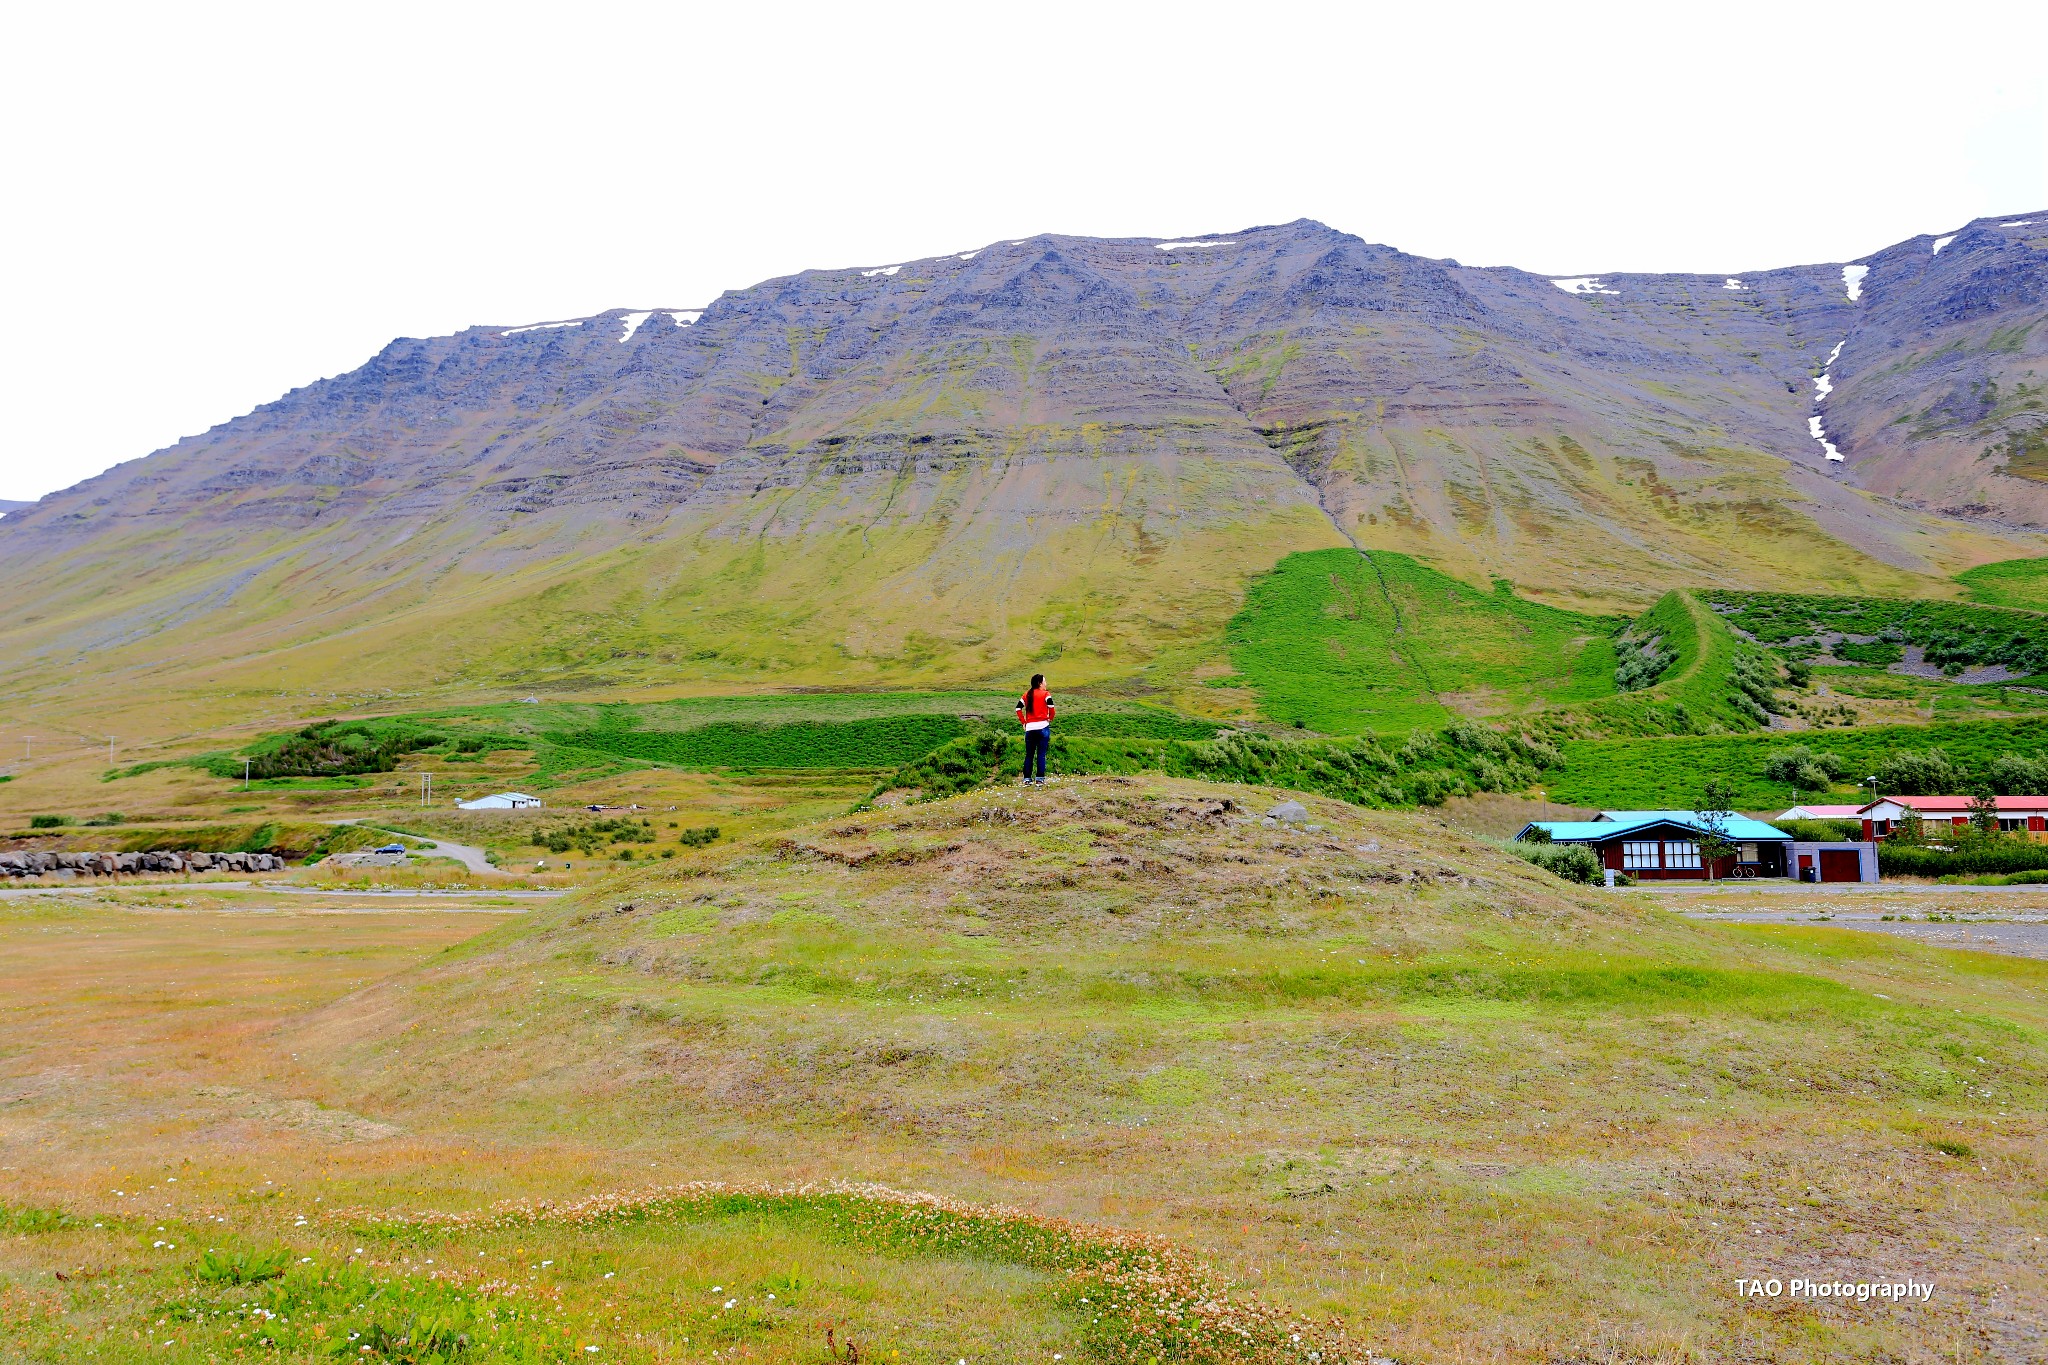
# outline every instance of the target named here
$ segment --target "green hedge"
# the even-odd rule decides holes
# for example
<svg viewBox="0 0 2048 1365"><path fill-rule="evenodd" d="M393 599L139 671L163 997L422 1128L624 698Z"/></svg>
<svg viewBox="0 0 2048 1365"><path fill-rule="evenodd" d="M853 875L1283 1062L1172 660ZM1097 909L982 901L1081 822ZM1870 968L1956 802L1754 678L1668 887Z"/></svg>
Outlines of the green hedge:
<svg viewBox="0 0 2048 1365"><path fill-rule="evenodd" d="M1256 732L1232 732L1211 741L1120 739L1054 734L1049 755L1050 772L1070 775L1156 772L1171 776L1316 792L1368 807L1437 805L1452 797L1476 792L1521 790L1534 782L1539 766L1554 761L1555 750L1542 741L1461 721L1440 731L1415 733L1391 749L1372 736L1346 740L1280 738ZM1021 775L1022 742L1015 734L988 730L949 743L896 771L875 791L914 790L924 799L935 799Z"/></svg>
<svg viewBox="0 0 2048 1365"><path fill-rule="evenodd" d="M1877 848L1881 875L1934 877L2013 873L2048 869L2048 845L2027 839L2010 837L1967 840L1951 850L1881 841Z"/></svg>

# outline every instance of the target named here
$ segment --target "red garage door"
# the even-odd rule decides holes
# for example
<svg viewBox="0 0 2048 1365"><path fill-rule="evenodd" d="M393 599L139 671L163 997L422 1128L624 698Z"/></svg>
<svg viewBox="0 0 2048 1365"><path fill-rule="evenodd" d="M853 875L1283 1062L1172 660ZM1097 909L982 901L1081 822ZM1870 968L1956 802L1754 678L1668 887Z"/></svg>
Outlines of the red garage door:
<svg viewBox="0 0 2048 1365"><path fill-rule="evenodd" d="M1825 882L1856 882L1861 880L1861 863L1859 851L1851 850L1830 850L1824 849L1819 851L1820 881Z"/></svg>

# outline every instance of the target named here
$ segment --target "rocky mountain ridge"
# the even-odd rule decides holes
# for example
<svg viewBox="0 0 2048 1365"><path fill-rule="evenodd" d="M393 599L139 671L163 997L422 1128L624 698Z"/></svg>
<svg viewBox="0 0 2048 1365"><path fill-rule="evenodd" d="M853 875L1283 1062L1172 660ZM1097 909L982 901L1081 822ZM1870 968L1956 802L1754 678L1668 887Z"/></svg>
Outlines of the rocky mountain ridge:
<svg viewBox="0 0 2048 1365"><path fill-rule="evenodd" d="M2048 548L2043 363L2048 214L1987 220L1848 262L1725 276L1628 274L1558 278L1413 256L1306 221L1179 242L1038 236L931 259L789 275L692 308L635 309L396 341L367 363L0 520L0 564L44 609L0 631L19 680L63 658L116 651L153 670L165 632L204 618L230 658L296 652L282 667L421 681L417 657L456 614L492 628L459 666L424 670L434 683L587 672L593 658L666 658L705 680L964 678L1074 651L1091 669L1128 670L1214 633L1248 577L1290 551L1348 542L1415 553L1475 582L1502 576L1561 603L1640 604L1674 583L1918 590L1968 564Z"/></svg>

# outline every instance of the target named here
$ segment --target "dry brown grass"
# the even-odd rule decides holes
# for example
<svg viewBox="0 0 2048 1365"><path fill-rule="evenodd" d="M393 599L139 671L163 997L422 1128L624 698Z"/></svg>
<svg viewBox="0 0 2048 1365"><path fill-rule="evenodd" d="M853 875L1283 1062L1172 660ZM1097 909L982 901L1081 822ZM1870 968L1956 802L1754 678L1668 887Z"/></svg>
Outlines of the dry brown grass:
<svg viewBox="0 0 2048 1365"><path fill-rule="evenodd" d="M869 1180L1160 1234L1197 1248L1279 1305L1342 1320L1401 1360L2031 1360L2042 1340L2044 968L1819 931L1764 933L1687 925L1642 896L1581 893L1425 819L1312 803L1320 834L1288 833L1218 807L1270 796L1180 782L1107 779L848 817L642 871L454 946L475 921L422 926L404 949L352 940L363 960L298 953L279 925L237 954L212 930L117 948L126 919L10 920L4 970L28 974L39 999L6 1072L35 1094L0 1110L9 1172L34 1198L95 1206L107 1174L192 1168L219 1191L284 1177L334 1203L459 1209L510 1196L569 1198L659 1179ZM1732 1290L1742 1273L1934 1280L1927 1307L1745 1303ZM112 963L167 1001L189 962L226 968L216 1006L181 1005L177 1030L90 988ZM366 1142L284 1125L197 1089L216 1087L319 1103L404 1132ZM93 1085L46 1079L79 1053ZM426 958L423 968L351 991L350 983Z"/></svg>

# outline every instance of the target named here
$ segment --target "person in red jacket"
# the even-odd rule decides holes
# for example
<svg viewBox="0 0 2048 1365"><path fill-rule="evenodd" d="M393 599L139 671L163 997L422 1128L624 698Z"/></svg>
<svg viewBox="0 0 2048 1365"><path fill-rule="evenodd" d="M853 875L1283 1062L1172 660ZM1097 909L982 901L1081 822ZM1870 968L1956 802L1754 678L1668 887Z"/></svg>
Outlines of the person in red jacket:
<svg viewBox="0 0 2048 1365"><path fill-rule="evenodd" d="M1055 713L1055 708L1044 685L1044 675L1035 673L1019 701L1016 713L1024 732L1025 744L1023 771L1024 784L1044 785L1049 747L1050 725Z"/></svg>

